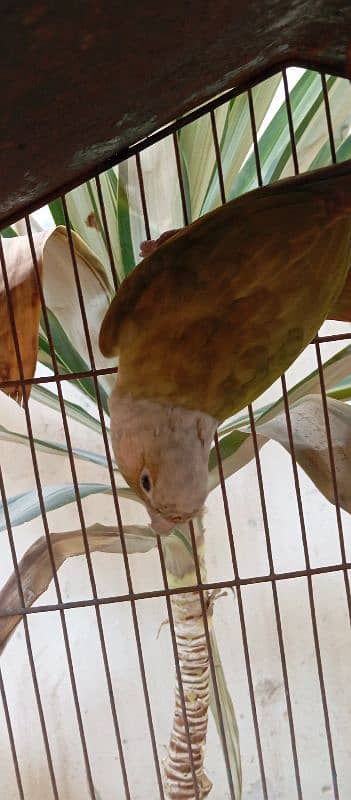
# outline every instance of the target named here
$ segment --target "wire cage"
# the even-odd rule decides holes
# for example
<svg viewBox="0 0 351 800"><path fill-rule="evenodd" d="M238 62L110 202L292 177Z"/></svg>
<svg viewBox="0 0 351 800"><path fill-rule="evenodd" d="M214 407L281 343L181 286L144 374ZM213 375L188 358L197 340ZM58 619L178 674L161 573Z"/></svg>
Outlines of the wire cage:
<svg viewBox="0 0 351 800"><path fill-rule="evenodd" d="M268 402L277 403L286 425L285 451L271 443L276 470L272 471L258 426L261 399L246 410L251 449L231 479L223 439L234 427L218 432L212 454L217 480L203 531L192 525L180 534L187 554L187 581L171 579L164 542L159 538L134 557L127 535L133 515L118 481L110 448L106 399L108 382L117 366L100 365L87 310L75 230L74 186L48 200L55 221L65 226L76 312L86 345L86 357L63 363L58 344L65 344L47 300L36 240L36 208L29 208L24 220L8 219L0 239L1 269L19 374L15 380L1 379L0 388L8 393L21 387L21 434L2 425L1 438L8 448L26 444L25 471L14 494L11 478L23 459L16 449L10 466L4 452L0 474L2 536L7 534L0 601L1 646L0 683L3 711L1 734L1 796L7 800L145 798L203 798L212 786L203 771L203 757L213 784L211 797L251 800L349 798L351 783L350 756L349 623L351 618L349 524L344 488L340 491L336 447L328 397L347 398L350 326L343 324L321 332L308 349L312 371L306 383L308 396L319 395L324 431L324 452L330 490L328 500L319 498L299 466L293 403L300 394L292 387L298 371L282 376ZM300 119L287 68L264 77L280 90L286 137L267 167L263 119L257 120L257 99L261 84L225 93L138 143L95 174L86 176L85 192L90 201L85 220L92 250L99 236L103 242L115 291L121 283L108 208L105 175L117 165L136 174L140 228L147 240L160 234L150 208L145 156L164 142L172 155L177 183L170 186L186 225L207 210L205 201L194 209L189 195L188 170L180 140L192 126L204 121L215 162L208 176L212 183L212 207L241 192L301 170L300 144L316 106L324 127L324 136L309 139L303 170L349 158L349 110L332 105L337 78L310 71L311 106ZM32 378L25 378L8 277L5 241L16 225L27 241L40 300L42 369ZM236 139L225 152L225 129L218 114L235 103L242 102L251 139L243 163L249 183L228 181L228 161L236 152ZM48 445L37 437L32 405L45 402L60 421L61 451L71 480L58 487ZM81 460L89 461L89 453L74 445L75 424L86 424L89 437L101 432L101 445L89 470L105 468L108 481L81 481ZM125 245L125 275L134 266L130 257L130 224L123 215L122 182L117 183L120 233ZM202 694L197 707L192 696L191 642L201 648ZM175 619L182 603L196 605L197 636L192 640ZM81 556L78 567L65 564L64 532L72 528L71 517L78 522L70 555ZM172 724L174 670L176 677L175 719L171 743L168 739ZM156 619L168 621L170 633L157 635ZM212 620L214 600L223 589L228 598L215 603L216 642ZM208 694L216 725L210 719L205 756ZM333 111L345 133L340 141L334 131ZM207 576L204 563L204 540L210 551ZM134 514L136 527L145 521L140 507ZM101 526L89 524L97 519L110 529L108 540ZM57 523L58 509L65 504L65 516ZM234 710L241 740L241 766ZM346 467L349 459L346 445L341 451ZM177 769L184 776L181 788L176 781ZM245 542L239 528L245 517ZM114 556L98 555L98 551L121 554Z"/></svg>

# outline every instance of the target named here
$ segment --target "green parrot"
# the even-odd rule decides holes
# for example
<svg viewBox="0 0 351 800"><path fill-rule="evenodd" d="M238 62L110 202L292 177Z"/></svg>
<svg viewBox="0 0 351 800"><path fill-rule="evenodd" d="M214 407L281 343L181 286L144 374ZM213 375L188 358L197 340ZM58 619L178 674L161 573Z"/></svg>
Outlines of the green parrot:
<svg viewBox="0 0 351 800"><path fill-rule="evenodd" d="M122 284L103 320L98 344L105 357L120 356L116 383L110 398L112 445L121 473L146 504L154 529L162 534L199 513L207 496L209 450L218 424L253 401L285 371L316 334L331 309L336 309L349 271L351 236L351 161L251 191L200 218L185 229L165 234L157 244L144 245L145 258Z"/></svg>

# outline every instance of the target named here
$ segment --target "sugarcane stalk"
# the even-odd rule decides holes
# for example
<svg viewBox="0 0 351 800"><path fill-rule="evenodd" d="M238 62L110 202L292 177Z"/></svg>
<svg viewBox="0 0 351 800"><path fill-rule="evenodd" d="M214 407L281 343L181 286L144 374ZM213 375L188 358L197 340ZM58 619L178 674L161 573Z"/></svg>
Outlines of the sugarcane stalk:
<svg viewBox="0 0 351 800"><path fill-rule="evenodd" d="M163 762L165 794L170 800L202 800L211 790L212 784L204 770L204 764L210 695L209 662L200 596L198 592L185 592L171 596L171 603L187 722L185 725L182 697L178 680L175 689L175 710L167 755ZM163 543L169 588L193 585L197 583L190 538L186 531L178 531ZM202 528L196 527L196 541L202 580L206 579L203 536ZM207 593L204 593L205 606L209 609ZM208 615L208 621L211 626L212 607ZM196 779L197 793L194 786L194 769ZM189 742L191 746L192 760L189 750Z"/></svg>
<svg viewBox="0 0 351 800"><path fill-rule="evenodd" d="M199 591L171 594L171 606L180 668L181 684L176 679L174 718L167 754L163 762L165 795L168 800L201 800L209 794L213 786L204 769L209 708L211 708L223 747L221 726L213 689L213 677L216 681L221 708L221 714L227 750L227 767L230 771L236 800L241 799L242 783L239 737L234 708L226 683L212 622L215 593L203 592L203 603ZM162 541L169 588L187 587L198 584L190 533L183 527ZM207 577L205 558L204 531L201 519L196 519L194 526L197 553L202 583L206 583ZM206 610L211 649L215 676L211 676L210 661L203 615L203 605ZM186 713L187 726L184 719L184 705ZM191 745L192 759L189 750L189 740ZM196 780L196 790L194 786L194 771ZM184 704L182 700L181 686L183 690Z"/></svg>

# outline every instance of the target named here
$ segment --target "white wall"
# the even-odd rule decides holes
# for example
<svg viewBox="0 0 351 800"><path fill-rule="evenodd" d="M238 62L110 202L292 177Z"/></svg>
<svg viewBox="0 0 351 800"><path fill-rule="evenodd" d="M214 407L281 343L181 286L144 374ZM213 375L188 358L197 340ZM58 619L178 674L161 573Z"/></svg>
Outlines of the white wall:
<svg viewBox="0 0 351 800"><path fill-rule="evenodd" d="M278 589L303 791L308 800L328 800L333 794L311 627L306 578L278 582ZM271 586L257 583L242 590L259 724L270 800L292 800L297 797ZM60 800L85 800L89 798L58 611L29 615L29 628L56 776ZM94 610L87 608L65 612L86 739L99 800L121 800L124 796ZM158 797L129 603L103 605L101 611L133 800L146 800ZM343 577L341 571L312 579L341 800L349 799L351 783L351 691L349 677L351 642ZM52 796L21 623L0 660L8 700L26 800L51 800ZM216 603L215 625L225 670L240 726L245 800L261 800L262 794L236 597L231 591ZM261 452L261 456L275 567L278 572L305 568L289 454L276 444L268 443ZM164 627L157 639L158 626L167 617L164 600L149 599L136 603L160 759L165 754L173 712L174 665L168 627ZM255 467L252 462L227 482L240 573L242 577L266 574L268 566ZM312 567L340 561L335 509L316 490L310 480L299 471ZM215 491L209 500L206 520L209 581L229 579L233 576L220 491ZM0 455L8 497L34 487L30 454L27 448L1 443ZM92 556L99 595L108 596L127 591L121 556L97 554ZM92 596L84 557L65 563L59 574L63 600L78 600ZM222 754L214 724L210 719L206 766L214 785L210 798L221 800L229 797ZM136 592L163 587L157 552L129 557ZM5 721L0 704L0 799L11 800L18 798ZM36 436L63 441L63 429L57 415L32 402L31 406ZM71 482L67 459L38 454L42 483ZM86 523L115 523L111 497L85 499L84 504ZM18 558L42 532L41 522L36 520L14 530ZM74 505L49 515L52 531L80 527ZM89 449L102 448L98 437L71 422L72 444ZM289 384L316 367L314 350L310 347L288 373ZM77 461L79 480L106 481L104 469ZM2 583L13 569L5 533L1 535L0 579ZM25 430L21 412L9 402L0 423ZM123 505L125 522L147 519L142 510ZM343 513L344 531L350 560L351 525L349 516ZM56 599L52 583L39 603L54 603ZM341 343L323 346L324 359L340 347ZM345 330L345 326L328 323L327 332Z"/></svg>

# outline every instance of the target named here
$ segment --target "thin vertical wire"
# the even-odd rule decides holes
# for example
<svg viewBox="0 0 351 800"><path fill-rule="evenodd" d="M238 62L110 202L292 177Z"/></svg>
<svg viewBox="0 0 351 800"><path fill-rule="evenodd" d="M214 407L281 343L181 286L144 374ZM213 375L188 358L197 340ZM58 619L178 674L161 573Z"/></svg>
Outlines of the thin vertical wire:
<svg viewBox="0 0 351 800"><path fill-rule="evenodd" d="M254 692L253 681L249 650L241 588L239 581L236 587L239 616L241 628L244 654L253 719L259 763L263 795L264 800L268 800L268 795L262 748L257 713L256 702ZM222 463L217 432L215 435L215 444L220 482L230 549L233 569L236 581L240 580L231 521Z"/></svg>
<svg viewBox="0 0 351 800"><path fill-rule="evenodd" d="M92 592L94 599L97 599L97 590L86 527L72 447L70 434L61 383L57 382L56 384L61 413L76 502L80 522L85 553ZM109 664L100 608L96 603L95 611L109 698L121 769L127 800L131 799L130 794L121 738ZM27 226L28 236L32 253L33 263L39 288L42 311L46 329L54 370L57 371L57 361L54 344L52 337L45 299L41 284L30 221L28 219ZM77 715L79 728L83 735L82 744L84 756L88 763L88 783L91 770L77 692L72 660L69 649L66 656L72 665L72 687L78 703ZM65 642L69 640L67 630L64 634ZM62 602L61 592L59 587L59 602ZM92 790L95 797L95 790L91 779ZM67 215L66 203L62 208Z"/></svg>
<svg viewBox="0 0 351 800"><path fill-rule="evenodd" d="M33 686L44 744L53 795L55 800L59 800L59 797L54 770L44 714L38 680L32 648L27 615L22 615L27 651L31 673ZM25 608L25 601L19 573L17 558L14 542L11 523L8 508L1 466L0 467L0 490L1 500L3 507L5 520L11 552L12 560L14 568L21 605Z"/></svg>
<svg viewBox="0 0 351 800"><path fill-rule="evenodd" d="M211 124L213 141L214 143L215 153L217 165L220 190L221 200L222 204L226 203L225 188L223 174L221 159L220 148L216 123L215 114L213 108L210 113Z"/></svg>
<svg viewBox="0 0 351 800"><path fill-rule="evenodd" d="M293 121L291 105L287 76L286 67L282 71L285 99L287 112L289 131L290 138L292 151L292 155L295 175L299 175L299 169L298 160L295 137Z"/></svg>
<svg viewBox="0 0 351 800"><path fill-rule="evenodd" d="M251 432L253 441L254 450L262 513L270 573L278 639L283 676L292 751L298 799L302 800L302 791L295 732L292 709L285 650L278 595L276 582L274 579L274 566L268 519L261 464L254 417L252 405L250 404L248 408ZM250 88L248 92L249 108L256 166L258 185L262 187L262 176L259 152L257 130L252 91Z"/></svg>
<svg viewBox="0 0 351 800"><path fill-rule="evenodd" d="M308 574L307 578L310 608L314 642L321 696L324 715L325 726L331 771L335 800L339 800L339 792L333 746L331 732L327 700L320 649L314 597L312 577ZM298 508L306 567L310 569L310 563L307 538L302 503L294 445L285 375L281 378L283 390L284 404L288 433L294 479ZM295 174L299 174L299 169L291 106L286 69L283 69L283 78L285 98L287 110L289 130ZM328 128L329 136L333 129ZM327 101L326 112L329 106Z"/></svg>
<svg viewBox="0 0 351 800"><path fill-rule="evenodd" d="M321 73L321 77L323 96L325 109L327 125L331 155L331 159L333 164L337 163L335 144L332 122L331 115L327 82L325 73Z"/></svg>
<svg viewBox="0 0 351 800"><path fill-rule="evenodd" d="M72 690L82 748L88 784L91 798L95 800L95 792L82 717L67 628L66 620L63 610L60 610L61 621ZM53 576L58 602L62 603L62 598L50 536L38 465L34 445L30 422L29 438L40 506ZM57 360L43 291L39 272L30 219L26 217L27 234L30 246L33 264L41 305L53 365L54 373L57 374ZM68 425L65 410L61 384L57 382L57 389L67 445L68 454L72 472L72 463L73 455L69 436ZM82 531L89 570L89 561L90 553L83 519ZM77 495L77 483L74 487L79 512L80 501L79 490ZM89 573L93 587L94 579L91 562Z"/></svg>
<svg viewBox="0 0 351 800"><path fill-rule="evenodd" d="M14 738L11 721L3 678L1 668L0 666L0 694L1 694L4 712L7 728L10 746L17 783L18 792L20 800L24 800L24 796L22 782L19 767L17 753Z"/></svg>
<svg viewBox="0 0 351 800"><path fill-rule="evenodd" d="M97 378L89 328L84 303L70 224L65 197L61 197L65 219L71 256L84 332L91 366L101 427L105 449L116 515L120 538L129 594L133 595L133 588L130 568L122 521L114 472L108 439L100 392L100 388ZM130 597L133 625L137 648L139 664L147 716L157 779L161 800L165 800L155 734L143 655L135 599Z"/></svg>
<svg viewBox="0 0 351 800"><path fill-rule="evenodd" d="M302 800L302 791L297 749L291 701L284 641L281 619L279 601L276 582L274 578L274 566L267 511L263 480L262 470L252 405L249 405L248 409L249 413L250 425L253 442L256 466L262 513L268 558L270 572L274 606L279 647L283 676L287 710L289 723L290 735L298 799Z"/></svg>
<svg viewBox="0 0 351 800"><path fill-rule="evenodd" d="M184 223L186 227L189 223L189 219L186 201L182 171L178 140L176 131L173 135L173 142L175 154L177 170L181 199L183 215Z"/></svg>
<svg viewBox="0 0 351 800"><path fill-rule="evenodd" d="M228 750L224 727L223 716L217 684L217 678L214 666L212 651L208 628L207 615L207 610L205 607L203 592L199 590L202 614L204 625L207 648L210 664L212 680L221 732L223 749L227 772L231 800L236 800L230 766ZM193 526L190 529L193 542L193 554L197 576L197 580L201 582L200 568L195 542ZM185 197L183 179L182 173L180 167L180 162L179 151L175 150L178 154L177 163L180 190L185 203ZM163 555L162 553L161 568L164 582L166 588L168 586L167 575L162 565L163 561ZM140 191L143 192L143 178L142 169L140 163L139 170ZM184 719L184 724L188 727L188 721L186 717L186 706L182 707ZM168 596L166 596L167 606L172 611L170 601ZM147 207L145 202L144 210L147 215ZM179 663L176 667L178 676ZM181 673L179 669L179 675L181 681ZM176 658L177 660L177 654L174 650ZM189 739L189 745L191 749L191 744Z"/></svg>
<svg viewBox="0 0 351 800"><path fill-rule="evenodd" d="M250 119L254 150L256 171L257 174L258 186L262 187L263 183L261 167L259 151L258 139L257 130L254 107L252 90L251 87L248 91L248 98Z"/></svg>
<svg viewBox="0 0 351 800"><path fill-rule="evenodd" d="M117 292L120 284L113 254L109 230L107 219L105 206L101 184L100 177L99 173L95 176L95 180L102 219L103 226L104 232L106 239L106 245L108 253L114 286L115 291Z"/></svg>
<svg viewBox="0 0 351 800"><path fill-rule="evenodd" d="M238 608L241 628L245 661L247 673L248 683L252 712L256 741L264 800L268 800L267 788L262 749L253 684L252 674L249 651L241 588L238 583L237 590ZM224 508L230 549L235 580L239 579L239 575L229 508L226 490L217 431L215 437L215 446ZM217 168L222 188L222 202L225 203L226 199L225 195L222 165L221 160L220 148L215 146ZM217 133L215 121L212 130ZM218 136L216 136L217 144L218 146Z"/></svg>
<svg viewBox="0 0 351 800"><path fill-rule="evenodd" d="M50 777L53 793L55 800L59 800L59 798L46 726L39 687L33 655L27 617L24 615L23 619L26 642L32 677L33 684L44 743ZM0 238L0 259L8 310L20 380L24 380L24 373L18 338L7 273L1 237ZM14 544L12 531L1 467L0 468L0 489L5 518L14 568L16 575L20 600L22 607L26 607L18 568L16 552ZM25 413L30 444L32 449L33 439L26 392L24 389L23 394L23 405Z"/></svg>
<svg viewBox="0 0 351 800"><path fill-rule="evenodd" d="M324 378L320 347L319 343L315 342L322 401L325 426L331 475L333 488L334 498L340 548L342 563L345 567L344 572L344 579L350 623L351 623L351 600L349 574L346 567L347 561L340 504L333 447L328 408L325 383Z"/></svg>
<svg viewBox="0 0 351 800"><path fill-rule="evenodd" d="M143 215L144 219L145 229L147 239L150 240L151 238L150 228L147 208L144 185L142 169L140 156L140 152L135 154L138 178L141 199Z"/></svg>
<svg viewBox="0 0 351 800"><path fill-rule="evenodd" d="M307 575L307 580L311 618L314 643L322 704L323 708L326 734L332 778L335 800L339 800L339 793L336 769L330 725L329 715L320 649L313 588L312 578L311 575ZM306 529L296 460L292 429L287 389L285 375L282 375L281 380L283 392L283 396L289 443L297 503L300 522L301 532L306 568L310 570L310 562Z"/></svg>

